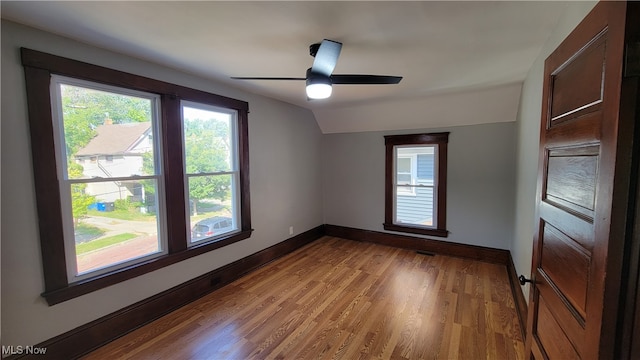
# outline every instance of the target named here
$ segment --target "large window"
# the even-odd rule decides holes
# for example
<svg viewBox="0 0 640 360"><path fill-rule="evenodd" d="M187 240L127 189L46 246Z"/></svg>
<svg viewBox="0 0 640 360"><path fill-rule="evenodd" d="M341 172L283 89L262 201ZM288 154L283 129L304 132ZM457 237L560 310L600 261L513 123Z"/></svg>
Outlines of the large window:
<svg viewBox="0 0 640 360"><path fill-rule="evenodd" d="M44 296L50 304L55 304L247 238L251 235L248 153L247 103L209 93L22 48L22 59L25 70L40 237L45 280Z"/></svg>
<svg viewBox="0 0 640 360"><path fill-rule="evenodd" d="M385 219L384 228L388 230L445 237L449 234L446 228L446 168L448 133L432 133L434 134L396 135L385 136L386 149L385 204Z"/></svg>
<svg viewBox="0 0 640 360"><path fill-rule="evenodd" d="M106 85L53 75L51 79L52 116L55 142L66 256L68 281L72 283L148 259L156 257L166 253L166 233L163 229L164 207L157 195L164 190L159 154L159 96Z"/></svg>

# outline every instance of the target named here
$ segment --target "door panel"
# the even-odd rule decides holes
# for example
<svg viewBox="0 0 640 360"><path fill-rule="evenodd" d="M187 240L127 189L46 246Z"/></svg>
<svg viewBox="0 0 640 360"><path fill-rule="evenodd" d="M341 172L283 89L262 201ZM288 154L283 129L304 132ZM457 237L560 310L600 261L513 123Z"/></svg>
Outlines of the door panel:
<svg viewBox="0 0 640 360"><path fill-rule="evenodd" d="M545 198L570 211L575 211L583 214L592 220L595 203L598 157L598 146L591 146L586 148L582 147L573 149L573 152L569 152L567 148L561 150L550 150L548 160ZM584 153L591 149L591 153Z"/></svg>
<svg viewBox="0 0 640 360"><path fill-rule="evenodd" d="M591 254L585 249L580 246L573 240L551 225L545 222L543 229L541 259L540 269L545 272L550 279L567 299L571 307L584 318L586 314L586 293Z"/></svg>
<svg viewBox="0 0 640 360"><path fill-rule="evenodd" d="M555 320L563 330L565 335L573 345L577 352L582 352L585 345L585 325L584 320L572 307L567 306L568 302L553 285L552 281L549 281L548 277L544 271L540 271L538 275L541 279L540 283L537 287L539 292L539 297L545 299L545 303L550 312Z"/></svg>
<svg viewBox="0 0 640 360"><path fill-rule="evenodd" d="M606 42L605 31L597 36L587 45L574 55L575 57L556 70L552 75L553 79L551 94L551 128L558 122L578 117L584 113L582 110L602 102L603 88L603 75Z"/></svg>
<svg viewBox="0 0 640 360"><path fill-rule="evenodd" d="M550 358L575 359L580 359L580 358L573 345L555 319L548 307L543 297L540 296L538 314L539 318L537 330L540 342L546 353Z"/></svg>
<svg viewBox="0 0 640 360"><path fill-rule="evenodd" d="M626 131L619 118L621 93L623 53L627 4L623 2L603 2L598 4L584 20L546 60L541 125L537 201L537 222L532 263L532 287L530 293L526 346L527 357L550 359L592 359L612 357L611 345L615 336L615 320L607 319L607 313L617 315L617 302L605 300L616 295L606 289L621 290L614 283L620 281L616 260L620 258L623 231L612 227L614 219L625 211L623 196L626 192L624 174L628 174L628 163L617 159L628 155L627 149L618 149L624 142L618 143L619 133Z"/></svg>

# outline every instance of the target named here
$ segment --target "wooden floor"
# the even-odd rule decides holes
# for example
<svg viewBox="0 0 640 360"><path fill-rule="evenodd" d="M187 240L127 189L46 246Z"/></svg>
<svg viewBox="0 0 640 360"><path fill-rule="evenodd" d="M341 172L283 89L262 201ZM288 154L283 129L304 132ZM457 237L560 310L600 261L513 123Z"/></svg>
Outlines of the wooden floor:
<svg viewBox="0 0 640 360"><path fill-rule="evenodd" d="M186 306L91 353L83 359L369 359L524 359L523 343L505 266L452 257L422 255L412 251L330 237L324 237Z"/></svg>

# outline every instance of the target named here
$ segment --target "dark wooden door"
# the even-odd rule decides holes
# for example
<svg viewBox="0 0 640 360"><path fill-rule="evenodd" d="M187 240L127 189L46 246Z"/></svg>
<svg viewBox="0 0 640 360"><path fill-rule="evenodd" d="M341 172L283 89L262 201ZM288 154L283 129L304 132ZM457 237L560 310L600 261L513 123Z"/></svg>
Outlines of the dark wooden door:
<svg viewBox="0 0 640 360"><path fill-rule="evenodd" d="M629 8L637 6L621 2L600 2L593 10L547 59L545 63L537 200L537 225L534 244L526 344L527 357L538 359L587 359L614 358L616 350L616 324L619 320L624 254L631 170L633 119L624 109L626 96L623 81L625 37L631 27L626 24L640 19L627 19Z"/></svg>

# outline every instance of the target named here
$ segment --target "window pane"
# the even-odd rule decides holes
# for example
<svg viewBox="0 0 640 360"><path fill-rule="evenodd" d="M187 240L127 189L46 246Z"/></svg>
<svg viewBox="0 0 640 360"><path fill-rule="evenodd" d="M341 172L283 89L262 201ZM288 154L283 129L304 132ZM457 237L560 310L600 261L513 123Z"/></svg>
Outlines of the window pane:
<svg viewBox="0 0 640 360"><path fill-rule="evenodd" d="M412 184L412 179L411 174L404 174L398 173L396 179L397 183L400 184L404 185L408 184Z"/></svg>
<svg viewBox="0 0 640 360"><path fill-rule="evenodd" d="M77 269L78 274L84 273L160 252L161 248L158 239L158 217L156 213L156 195L157 185L155 180L145 180L144 182L124 181L79 183L71 184L71 197Z"/></svg>
<svg viewBox="0 0 640 360"><path fill-rule="evenodd" d="M432 148L429 153L419 153L417 156L417 182L418 184L431 186L435 185L435 155Z"/></svg>
<svg viewBox="0 0 640 360"><path fill-rule="evenodd" d="M233 200L234 186L233 175L229 174L223 175L210 175L192 176L188 177L190 214L191 234L191 242L199 241L235 231L239 228L238 222L235 218L236 211Z"/></svg>
<svg viewBox="0 0 640 360"><path fill-rule="evenodd" d="M62 122L65 146L68 177L72 179L101 177L105 178L155 174L153 158L153 130L152 125L153 104L152 99L102 91L72 85L60 84Z"/></svg>
<svg viewBox="0 0 640 360"><path fill-rule="evenodd" d="M411 173L411 158L403 157L399 157L397 160L397 172L400 173Z"/></svg>
<svg viewBox="0 0 640 360"><path fill-rule="evenodd" d="M228 171L232 170L232 148L231 115L214 111L195 108L196 107L182 106L183 116L186 170L187 174L209 173Z"/></svg>
<svg viewBox="0 0 640 360"><path fill-rule="evenodd" d="M433 213L434 203L434 189L431 187L410 187L396 186L396 223L405 223L430 227L434 225Z"/></svg>

